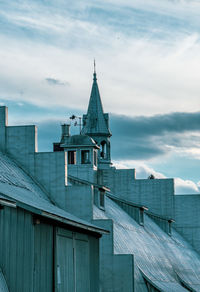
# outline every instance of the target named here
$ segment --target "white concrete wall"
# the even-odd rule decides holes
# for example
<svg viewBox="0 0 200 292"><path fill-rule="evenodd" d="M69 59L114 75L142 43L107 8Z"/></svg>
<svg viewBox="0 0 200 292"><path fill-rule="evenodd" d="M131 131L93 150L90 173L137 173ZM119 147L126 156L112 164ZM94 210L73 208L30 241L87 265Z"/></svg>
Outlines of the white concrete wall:
<svg viewBox="0 0 200 292"><path fill-rule="evenodd" d="M134 180L135 180L135 169L117 169L114 167L113 167L109 169L104 169L98 170L98 183L109 187L113 193L117 193L115 192L122 193L126 193L128 192L130 183Z"/></svg>
<svg viewBox="0 0 200 292"><path fill-rule="evenodd" d="M128 192L125 197L132 202L144 205L148 207L150 212L160 215L169 217L174 218L174 183L173 179L142 179L133 181Z"/></svg>
<svg viewBox="0 0 200 292"><path fill-rule="evenodd" d="M101 289L100 291L104 292L108 291L123 292L134 292L134 266L133 255L126 254L126 255L114 255L113 234L113 221L110 219L103 220L101 219L92 221L97 225L110 231L110 235L103 235L100 240L100 285Z"/></svg>
<svg viewBox="0 0 200 292"><path fill-rule="evenodd" d="M32 125L28 126L10 126L6 127L6 149L7 153L23 166L26 167L29 158L29 154L37 151L37 130L36 126Z"/></svg>
<svg viewBox="0 0 200 292"><path fill-rule="evenodd" d="M65 208L66 202L66 190L65 186L67 185L67 156L65 152L47 152L45 153L38 153L30 154L27 167L28 172L43 186L50 195L53 201L57 203L58 206Z"/></svg>
<svg viewBox="0 0 200 292"><path fill-rule="evenodd" d="M134 258L132 254L128 254L122 255L124 254L120 254L118 255L114 255L113 260L113 281L114 291L125 292L133 292L134 290Z"/></svg>
<svg viewBox="0 0 200 292"><path fill-rule="evenodd" d="M178 232L187 240L191 243L196 250L200 253L200 195L194 194L195 195L189 194L191 195L175 195L175 227Z"/></svg>
<svg viewBox="0 0 200 292"><path fill-rule="evenodd" d="M109 187L112 193L118 197L128 200L131 202L144 205L148 207L149 211L163 216L168 216L174 218L174 183L173 179L135 179L135 169L130 169L118 170L114 168L109 169L111 170L102 170L98 171L98 183Z"/></svg>
<svg viewBox="0 0 200 292"><path fill-rule="evenodd" d="M93 214L93 188L90 186L67 186L66 189L66 211L67 211L85 220L90 221L92 220Z"/></svg>
<svg viewBox="0 0 200 292"><path fill-rule="evenodd" d="M97 170L96 170L91 166L93 165L87 164L82 164L80 165L68 165L68 174L81 179L86 180L93 183L96 183L97 179Z"/></svg>

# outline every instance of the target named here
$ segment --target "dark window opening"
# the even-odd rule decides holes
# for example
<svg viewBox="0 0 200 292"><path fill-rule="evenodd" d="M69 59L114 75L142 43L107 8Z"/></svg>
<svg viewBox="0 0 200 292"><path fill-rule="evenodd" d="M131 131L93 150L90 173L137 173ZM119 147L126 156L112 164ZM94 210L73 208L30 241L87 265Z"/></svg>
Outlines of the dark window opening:
<svg viewBox="0 0 200 292"><path fill-rule="evenodd" d="M97 153L95 149L94 152L94 165L97 166Z"/></svg>
<svg viewBox="0 0 200 292"><path fill-rule="evenodd" d="M171 231L171 225L172 223L169 219L168 221L168 233L171 237L172 232Z"/></svg>
<svg viewBox="0 0 200 292"><path fill-rule="evenodd" d="M139 214L139 223L140 225L144 225L144 210L141 208L140 207Z"/></svg>
<svg viewBox="0 0 200 292"><path fill-rule="evenodd" d="M81 153L81 163L84 164L89 164L90 163L89 150L82 150Z"/></svg>
<svg viewBox="0 0 200 292"><path fill-rule="evenodd" d="M104 159L106 159L107 155L107 146L106 141L102 141L100 145L100 156Z"/></svg>
<svg viewBox="0 0 200 292"><path fill-rule="evenodd" d="M105 202L104 191L100 191L100 195L99 202L100 207L104 208L105 206Z"/></svg>
<svg viewBox="0 0 200 292"><path fill-rule="evenodd" d="M76 151L68 151L68 164L76 164Z"/></svg>

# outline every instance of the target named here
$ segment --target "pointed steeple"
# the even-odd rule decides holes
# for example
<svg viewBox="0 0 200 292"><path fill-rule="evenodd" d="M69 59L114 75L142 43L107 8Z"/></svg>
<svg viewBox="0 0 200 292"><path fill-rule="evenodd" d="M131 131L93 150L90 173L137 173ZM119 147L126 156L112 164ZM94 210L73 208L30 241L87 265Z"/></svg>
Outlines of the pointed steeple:
<svg viewBox="0 0 200 292"><path fill-rule="evenodd" d="M96 67L95 60L94 62L94 66L93 81L91 93L88 107L87 114L83 116L83 127L81 133L82 134L90 136L96 142L99 147L98 154L98 168L108 168L112 165L111 161L110 148L110 138L112 135L109 128L109 115L106 113L104 113L100 95L98 86L97 82Z"/></svg>
<svg viewBox="0 0 200 292"><path fill-rule="evenodd" d="M94 59L94 64L93 83L90 98L89 104L87 112L87 115L84 115L83 120L83 126L82 133L88 135L98 135L102 136L103 135L109 137L111 136L111 133L109 129L108 122L108 114L104 114L103 107L101 100L101 99L97 82L96 65Z"/></svg>

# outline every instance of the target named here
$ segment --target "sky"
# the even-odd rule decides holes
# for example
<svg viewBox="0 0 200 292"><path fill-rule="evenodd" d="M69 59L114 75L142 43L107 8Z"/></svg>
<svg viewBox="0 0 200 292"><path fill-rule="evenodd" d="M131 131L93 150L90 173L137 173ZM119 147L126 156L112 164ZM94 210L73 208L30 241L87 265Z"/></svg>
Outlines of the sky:
<svg viewBox="0 0 200 292"><path fill-rule="evenodd" d="M200 189L200 76L200 1L186 0L92 0L77 1L59 0L34 0L25 1L21 0L9 1L0 0L0 105L9 106L9 125L26 124L36 124L38 128L38 137L39 151L52 151L52 142L60 141L60 123L67 122L72 114L79 116L86 112L92 84L93 62L95 57L98 83L105 112L110 113L110 127L113 135L111 139L112 159L117 167L136 168L136 178L146 178L152 173L158 178L175 178L176 194L199 193ZM78 128L72 127L72 133L78 133Z"/></svg>

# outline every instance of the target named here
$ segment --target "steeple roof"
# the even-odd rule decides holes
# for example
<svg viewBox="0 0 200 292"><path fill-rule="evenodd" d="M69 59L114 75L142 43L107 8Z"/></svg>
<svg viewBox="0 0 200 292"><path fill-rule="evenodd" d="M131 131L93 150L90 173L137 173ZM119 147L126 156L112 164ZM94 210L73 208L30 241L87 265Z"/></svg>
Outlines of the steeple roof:
<svg viewBox="0 0 200 292"><path fill-rule="evenodd" d="M111 136L111 134L108 125L108 115L104 113L98 86L97 81L96 72L94 68L93 81L93 83L90 98L87 114L84 118L84 122L83 126L82 133L87 135L90 134L99 135L97 134L102 134L107 136Z"/></svg>

